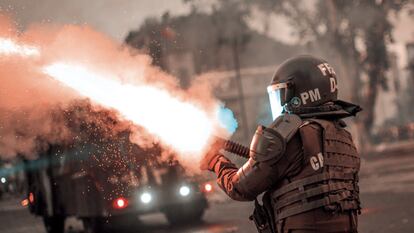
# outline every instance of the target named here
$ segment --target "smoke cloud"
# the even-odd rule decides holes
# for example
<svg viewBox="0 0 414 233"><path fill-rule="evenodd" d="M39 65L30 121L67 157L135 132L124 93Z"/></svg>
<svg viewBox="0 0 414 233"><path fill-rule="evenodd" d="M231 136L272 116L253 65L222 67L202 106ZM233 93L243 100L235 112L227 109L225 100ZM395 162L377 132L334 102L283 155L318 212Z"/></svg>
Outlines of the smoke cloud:
<svg viewBox="0 0 414 233"><path fill-rule="evenodd" d="M140 54L128 47L120 45L108 37L86 26L62 25L64 26L39 24L30 26L23 32L18 31L11 19L0 15L0 38L8 38L17 44L19 52L12 48L0 48L0 157L8 159L18 155L33 159L53 145L69 145L78 139L81 134L87 134L91 137L99 138L128 131L129 139L141 147L146 148L152 148L156 145L162 145L158 138L148 133L142 128L125 119L115 109L104 109L94 102L85 100L86 98L59 82L44 74L41 67L54 61L74 62L92 67L102 73L116 74L117 81L133 85L148 85L166 90L181 100L193 103L207 112L212 112L221 103L212 96L211 83L198 81L186 91L180 90L178 80L150 64L151 60L148 55ZM101 122L96 127L102 135L98 136L87 130L82 130L85 123ZM231 112L224 111L219 118L225 118L227 122L231 122L233 130L236 124ZM222 129L216 129L214 133L219 136L229 136L229 131ZM152 101L150 100L131 100L126 100L133 108L136 101ZM180 162L191 163L184 158L179 156ZM37 49L41 51L41 57L36 53ZM171 151L170 147L165 147L165 151Z"/></svg>

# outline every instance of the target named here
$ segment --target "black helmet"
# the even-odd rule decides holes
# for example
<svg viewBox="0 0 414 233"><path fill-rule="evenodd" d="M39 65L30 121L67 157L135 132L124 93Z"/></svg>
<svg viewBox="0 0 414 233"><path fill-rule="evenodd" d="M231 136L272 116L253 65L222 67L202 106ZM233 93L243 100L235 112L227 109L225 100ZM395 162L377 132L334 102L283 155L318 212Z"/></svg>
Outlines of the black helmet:
<svg viewBox="0 0 414 233"><path fill-rule="evenodd" d="M325 60L308 55L304 55L289 59L280 65L273 77L271 84L268 88L273 117L274 119L283 112L286 111L290 113L300 114L304 113L333 111L338 110L339 106L334 106L333 103L337 102L338 91L336 74L334 70ZM332 105L327 107L327 102Z"/></svg>

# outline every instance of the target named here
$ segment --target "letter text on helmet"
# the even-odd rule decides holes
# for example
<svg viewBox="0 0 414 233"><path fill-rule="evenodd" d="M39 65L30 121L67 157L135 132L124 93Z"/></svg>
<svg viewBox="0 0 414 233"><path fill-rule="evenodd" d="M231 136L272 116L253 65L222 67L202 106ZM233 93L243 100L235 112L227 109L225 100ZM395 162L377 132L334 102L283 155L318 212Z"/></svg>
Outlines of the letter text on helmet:
<svg viewBox="0 0 414 233"><path fill-rule="evenodd" d="M308 92L303 92L300 94L302 101L303 104L305 105L310 98L310 102L314 102L320 100L321 98L319 90L319 88L315 88L315 89L307 91Z"/></svg>
<svg viewBox="0 0 414 233"><path fill-rule="evenodd" d="M304 92L300 94L302 101L303 104L305 105L307 103L307 99L309 99L309 94L306 92Z"/></svg>
<svg viewBox="0 0 414 233"><path fill-rule="evenodd" d="M313 102L321 99L320 93L318 88L317 88L313 90L310 90L309 93L311 99L311 102Z"/></svg>
<svg viewBox="0 0 414 233"><path fill-rule="evenodd" d="M334 78L330 78L330 90L332 93L336 91L337 90L337 86L336 79Z"/></svg>
<svg viewBox="0 0 414 233"><path fill-rule="evenodd" d="M321 72L322 72L323 76L327 76L329 73L329 77L330 76L336 75L336 74L333 68L327 63L322 63L317 66Z"/></svg>

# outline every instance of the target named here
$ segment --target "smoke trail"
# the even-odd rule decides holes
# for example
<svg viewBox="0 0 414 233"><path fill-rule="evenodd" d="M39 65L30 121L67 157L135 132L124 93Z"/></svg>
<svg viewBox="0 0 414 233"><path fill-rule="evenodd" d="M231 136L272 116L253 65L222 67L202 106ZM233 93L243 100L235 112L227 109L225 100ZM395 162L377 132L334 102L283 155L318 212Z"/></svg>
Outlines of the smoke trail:
<svg viewBox="0 0 414 233"><path fill-rule="evenodd" d="M221 104L211 94L211 85L207 83L198 83L185 92L180 89L177 80L173 77L150 65L151 61L148 55L139 54L132 56L130 48L121 46L105 36L87 27L67 25L62 27L39 25L31 27L23 33L18 33L9 19L0 15L0 78L2 84L0 88L0 117L0 156L11 158L18 154L33 157L50 144L64 143L74 138L73 131L66 121L51 113L51 109L66 109L75 99L90 98L96 104L115 109L118 118L122 120L133 120L135 124L143 124L144 128L152 134L134 131L130 139L142 147L152 147L154 142L159 142L168 149L174 149L175 142L171 143L162 135L153 134L155 130L142 120L129 117L127 108L132 109L136 106L143 106L143 102L154 103L153 108L168 109L169 106L162 106L163 102L156 101L163 96L158 93L150 98L142 93L146 90L164 90L168 95L165 100L165 104L171 103L171 98L179 100L183 106L195 106L205 112L211 121L197 121L208 127L207 122L212 124L210 131L205 132L204 140L208 140L210 134L216 134L222 136L227 136L231 133L220 126L218 110ZM102 82L108 82L107 90L89 88L88 93L84 93L65 82L64 86L58 78L52 79L55 69L60 63L59 72L65 72L65 78L75 83L87 81L90 77L82 77L73 66L65 71L63 64L78 64L81 69L99 71L100 76L96 86L102 87ZM115 104L109 104L111 99L97 99L91 92L97 91L109 94L113 89L119 87L118 92L124 98L122 88L126 93L136 91L144 95L131 95L129 99L121 99ZM168 120L169 114L180 113L166 110L164 116L154 119L155 125L159 124L163 126L165 131L171 130L170 136L174 139L180 134L179 128L174 129L172 125L162 125L162 120ZM197 156L190 157L180 156L183 162L195 162L190 160L197 160ZM179 146L203 147L199 144L185 145L186 140L178 142ZM227 121L235 125L233 116L227 112ZM195 118L201 118L205 115L193 115L187 121L188 123ZM146 87L146 89L137 89L137 87ZM119 104L124 104L124 109ZM152 110L148 107L145 111Z"/></svg>

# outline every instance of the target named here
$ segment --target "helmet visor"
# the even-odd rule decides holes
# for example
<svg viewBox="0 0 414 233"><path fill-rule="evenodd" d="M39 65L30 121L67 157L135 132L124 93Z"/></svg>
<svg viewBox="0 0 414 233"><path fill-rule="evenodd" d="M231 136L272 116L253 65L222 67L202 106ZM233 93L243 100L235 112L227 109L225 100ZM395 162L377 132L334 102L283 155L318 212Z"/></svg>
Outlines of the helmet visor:
<svg viewBox="0 0 414 233"><path fill-rule="evenodd" d="M286 83L280 83L278 84L274 84L267 87L267 89L269 97L273 120L274 120L283 113L284 108L282 103L286 102L285 101L285 97L287 85Z"/></svg>

